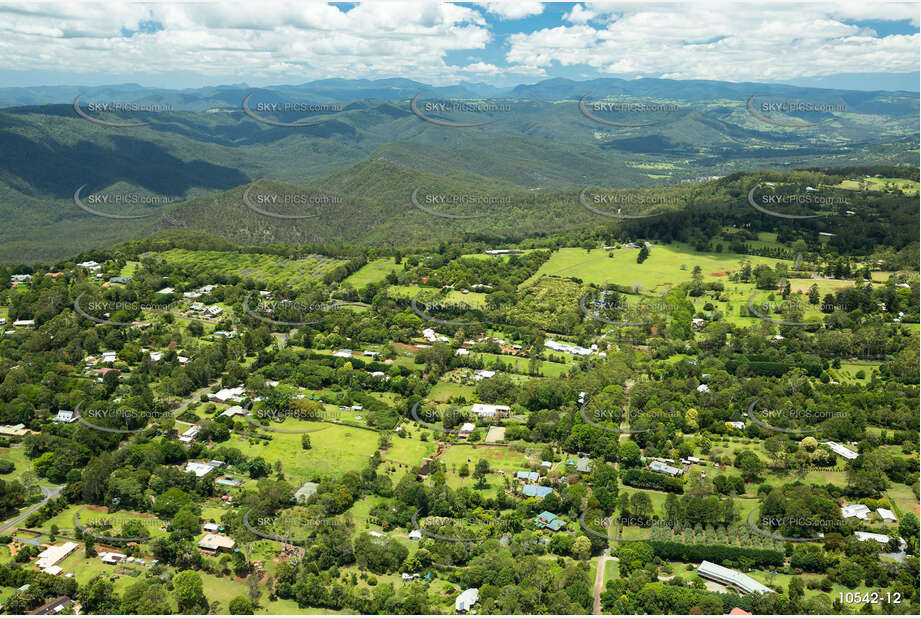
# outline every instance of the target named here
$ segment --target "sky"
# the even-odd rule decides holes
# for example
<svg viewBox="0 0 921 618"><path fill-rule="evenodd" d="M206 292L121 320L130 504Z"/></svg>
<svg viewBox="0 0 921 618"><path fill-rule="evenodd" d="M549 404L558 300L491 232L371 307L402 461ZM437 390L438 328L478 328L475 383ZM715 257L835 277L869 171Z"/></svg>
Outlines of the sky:
<svg viewBox="0 0 921 618"><path fill-rule="evenodd" d="M302 83L322 78L406 78L434 85L477 82L503 87L555 78L582 80L602 77L692 79L847 87L918 90L921 42L918 2L894 3L846 0L835 2L609 2L543 3L530 1L461 3L409 2L327 3L271 1L106 3L72 2L0 3L0 87L50 85L99 85L132 82L146 86L177 89L238 83L260 86Z"/></svg>

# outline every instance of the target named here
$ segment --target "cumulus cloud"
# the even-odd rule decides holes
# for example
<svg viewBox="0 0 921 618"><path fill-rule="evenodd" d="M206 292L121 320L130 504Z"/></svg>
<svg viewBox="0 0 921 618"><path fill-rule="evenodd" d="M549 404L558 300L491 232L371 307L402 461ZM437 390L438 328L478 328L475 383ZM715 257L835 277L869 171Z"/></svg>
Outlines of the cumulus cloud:
<svg viewBox="0 0 921 618"><path fill-rule="evenodd" d="M679 79L708 79L734 81L775 80L849 72L910 72L919 70L918 53L921 37L916 34L880 36L874 31L850 23L873 15L877 19L908 19L907 6L873 5L873 11L855 3L841 5L797 4L681 4L677 5L593 3L575 7L567 16L569 24L510 36L506 62L532 67L587 65L607 74L657 76ZM596 27L588 23L593 19L602 23Z"/></svg>
<svg viewBox="0 0 921 618"><path fill-rule="evenodd" d="M520 19L534 15L539 15L543 13L544 7L542 2L529 0L507 1L491 1L477 2L478 5L482 6L489 12L497 15L504 19Z"/></svg>

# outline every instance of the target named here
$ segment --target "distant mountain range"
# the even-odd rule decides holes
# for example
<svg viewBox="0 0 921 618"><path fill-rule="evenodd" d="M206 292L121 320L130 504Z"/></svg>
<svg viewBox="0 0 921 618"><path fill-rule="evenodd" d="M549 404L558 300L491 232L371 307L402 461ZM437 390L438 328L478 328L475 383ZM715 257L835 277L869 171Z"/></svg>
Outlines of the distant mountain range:
<svg viewBox="0 0 921 618"><path fill-rule="evenodd" d="M285 221L262 219L250 210L225 221L206 217L208 203L222 204L255 181L287 183L297 187L330 186L349 194L355 212L322 234L342 241L383 243L393 228L380 222L396 208L409 208L406 178L429 178L433 183L535 196L533 208L545 208L557 194L587 187L662 187L741 171L883 164L918 165L918 95L914 93L841 91L758 84L650 79L576 81L555 79L505 90L468 82L440 89L407 79L370 80L333 79L270 89L252 89L242 84L180 91L149 89L130 83L97 88L59 87L0 90L0 100L15 102L0 113L0 262L40 261L141 237L162 226L193 226L192 212L219 230L232 221L234 241L252 243L298 239L280 230ZM750 98L757 93L758 101L801 100L834 105L837 112L752 113ZM124 216L151 215L142 219L119 219L96 216L75 205L74 192L82 186L85 199L106 195L134 196L130 202L96 204L96 210ZM667 111L607 114L592 107L601 101L652 104ZM113 102L171 106L171 111L115 112L93 110L88 104ZM487 111L452 108L452 102L492 105ZM100 123L77 116L72 99L82 93L81 112ZM318 113L296 107L305 104L334 106ZM528 218L527 230L538 231L537 219ZM295 106L294 111L273 111L287 102ZM252 93L248 116L241 100ZM473 224L467 228L485 234L490 230ZM579 99L590 93L586 107L580 110ZM421 92L415 112L409 101ZM343 228L355 224L359 234Z"/></svg>

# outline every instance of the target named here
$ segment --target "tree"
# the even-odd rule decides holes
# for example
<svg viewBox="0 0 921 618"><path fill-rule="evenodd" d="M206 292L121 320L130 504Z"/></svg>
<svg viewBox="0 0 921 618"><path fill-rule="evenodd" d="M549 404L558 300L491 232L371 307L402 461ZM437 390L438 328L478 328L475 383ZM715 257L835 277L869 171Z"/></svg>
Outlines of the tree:
<svg viewBox="0 0 921 618"><path fill-rule="evenodd" d="M241 595L233 598L230 602L228 608L230 615L253 615L253 607L249 600L245 597Z"/></svg>
<svg viewBox="0 0 921 618"><path fill-rule="evenodd" d="M641 248L638 254L637 259L637 264L642 264L648 257L650 253L648 247L644 244Z"/></svg>
<svg viewBox="0 0 921 618"><path fill-rule="evenodd" d="M760 478L763 468L763 463L756 453L750 450L746 449L737 454L734 463L735 467L739 468L742 472L742 476L747 482L752 482Z"/></svg>
<svg viewBox="0 0 921 618"><path fill-rule="evenodd" d="M301 438L301 445L303 450L310 450L312 447L309 435L304 433Z"/></svg>
<svg viewBox="0 0 921 618"><path fill-rule="evenodd" d="M588 560L591 554L591 542L585 535L581 535L575 539L572 548L572 553L575 558L579 560Z"/></svg>
<svg viewBox="0 0 921 618"><path fill-rule="evenodd" d="M189 613L197 613L193 610L204 610L207 606L207 600L203 592L203 586L201 576L195 571L186 570L181 572L174 577L172 581L174 587L173 592L178 604L179 611Z"/></svg>
<svg viewBox="0 0 921 618"><path fill-rule="evenodd" d="M818 445L818 441L813 436L807 436L801 440L800 445L808 452L814 452Z"/></svg>

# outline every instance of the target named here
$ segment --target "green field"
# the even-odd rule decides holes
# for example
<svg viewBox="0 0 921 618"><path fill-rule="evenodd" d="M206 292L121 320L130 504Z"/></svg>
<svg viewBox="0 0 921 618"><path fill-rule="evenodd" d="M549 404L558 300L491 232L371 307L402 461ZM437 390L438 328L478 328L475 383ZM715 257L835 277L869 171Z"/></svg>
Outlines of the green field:
<svg viewBox="0 0 921 618"><path fill-rule="evenodd" d="M161 253L146 253L141 257L149 257L182 267L193 272L205 274L217 272L232 273L264 282L268 284L285 285L297 288L302 281L320 279L345 261L319 255L312 255L302 259L289 259L274 255L223 251L198 251L179 249L172 249Z"/></svg>
<svg viewBox="0 0 921 618"><path fill-rule="evenodd" d="M350 285L356 289L360 289L371 283L377 283L383 281L388 274L392 271L398 271L402 270L402 266L395 263L394 259L390 258L383 258L371 261L343 280L342 285Z"/></svg>
<svg viewBox="0 0 921 618"><path fill-rule="evenodd" d="M893 188L901 190L905 194L910 196L919 194L919 182L900 178L874 178L861 178L856 181L844 180L834 188L852 190L882 191L888 188Z"/></svg>
<svg viewBox="0 0 921 618"><path fill-rule="evenodd" d="M772 267L781 260L756 256L745 256L733 253L703 253L694 251L690 246L678 243L671 245L653 245L648 258L643 264L637 264L636 260L639 249L621 249L612 251L613 257L609 258L607 252L597 248L589 252L581 248L561 248L532 276L521 285L529 285L542 276L577 277L585 283L603 284L612 283L630 287L636 284L648 292L665 290L677 284L690 280L694 266L701 266L704 281L725 280L723 272L738 270L741 261L748 259L752 265L766 264Z"/></svg>
<svg viewBox="0 0 921 618"><path fill-rule="evenodd" d="M301 434L295 434L264 432L273 436L268 445L264 447L261 441L251 445L248 440L229 441L227 445L238 448L248 457L262 456L270 465L279 460L282 464L283 473L294 483L317 480L326 475L338 476L349 471L359 471L365 467L370 456L377 450L378 434L373 431L327 423L318 423L289 420L272 426L288 429L306 429L323 428L310 434L312 449L304 450L301 446Z"/></svg>

